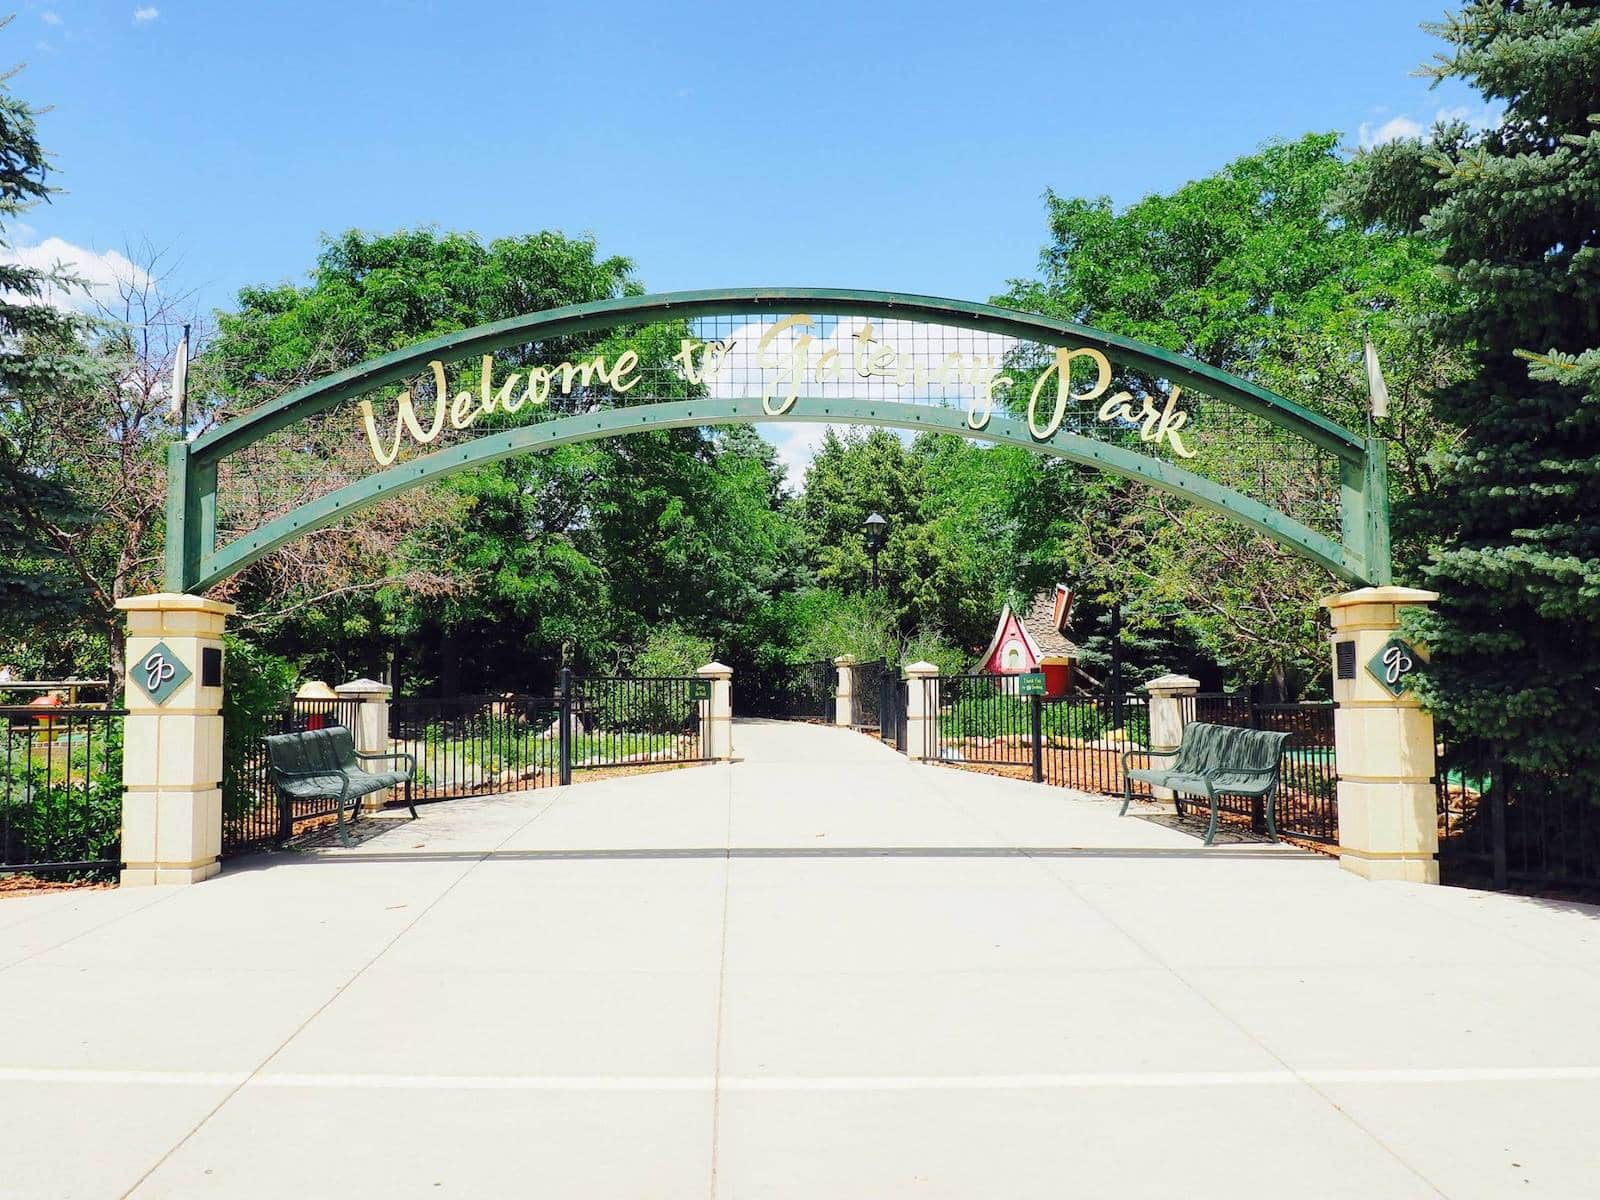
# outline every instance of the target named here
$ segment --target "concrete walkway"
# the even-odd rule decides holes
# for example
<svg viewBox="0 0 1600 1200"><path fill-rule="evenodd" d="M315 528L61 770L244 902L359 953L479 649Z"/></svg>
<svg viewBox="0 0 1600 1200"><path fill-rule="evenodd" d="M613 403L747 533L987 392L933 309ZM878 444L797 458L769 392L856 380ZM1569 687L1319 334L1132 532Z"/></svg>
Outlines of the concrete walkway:
<svg viewBox="0 0 1600 1200"><path fill-rule="evenodd" d="M429 807L417 823L397 819L357 848L262 857L192 889L79 892L0 902L0 1197L174 1197L827 1197L1590 1197L1600 1194L1600 909L1353 879L1324 858L1258 845L1202 850L1193 837L1056 789L909 763L859 734L804 726L740 723L735 738L742 762Z"/></svg>

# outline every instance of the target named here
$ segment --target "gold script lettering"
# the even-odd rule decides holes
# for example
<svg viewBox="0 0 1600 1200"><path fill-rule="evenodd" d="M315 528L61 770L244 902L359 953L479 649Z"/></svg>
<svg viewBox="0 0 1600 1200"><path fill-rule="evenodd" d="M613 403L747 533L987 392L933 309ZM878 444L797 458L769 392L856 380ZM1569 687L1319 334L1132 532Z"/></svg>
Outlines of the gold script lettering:
<svg viewBox="0 0 1600 1200"><path fill-rule="evenodd" d="M371 401L366 399L360 401L365 428L374 457L380 466L390 466L397 459L403 432L409 431L414 440L421 444L427 444L437 438L442 431L445 418L448 391L442 363L436 360L429 364L435 378L434 399L434 413L432 423L425 431L418 421L410 389L403 389L397 399L397 413L394 439L386 452L377 433L375 413Z"/></svg>
<svg viewBox="0 0 1600 1200"><path fill-rule="evenodd" d="M808 333L801 334L787 352L777 353L769 360L768 352L774 340L781 334L792 329L805 329L811 327L812 319L806 314L795 314L776 323L763 334L757 345L758 365L764 372L770 370L777 372L777 378L770 383L764 384L762 398L763 411L769 415L778 416L788 411L798 399L807 367L812 336ZM788 394L779 407L773 408L772 401L777 391L786 381L789 385Z"/></svg>
<svg viewBox="0 0 1600 1200"><path fill-rule="evenodd" d="M1112 377L1110 364L1106 356L1098 350L1085 347L1074 349L1058 348L1054 362L1042 373L1032 389L1027 414L1030 431L1034 437L1041 440L1053 436L1063 422L1068 398L1084 403L1096 399L1109 387ZM1095 367L1097 374L1095 383L1084 393L1071 393L1071 370L1073 361L1080 357L1087 358ZM1038 403L1045 384L1054 375L1057 381L1054 407L1050 419L1041 426L1037 418Z"/></svg>

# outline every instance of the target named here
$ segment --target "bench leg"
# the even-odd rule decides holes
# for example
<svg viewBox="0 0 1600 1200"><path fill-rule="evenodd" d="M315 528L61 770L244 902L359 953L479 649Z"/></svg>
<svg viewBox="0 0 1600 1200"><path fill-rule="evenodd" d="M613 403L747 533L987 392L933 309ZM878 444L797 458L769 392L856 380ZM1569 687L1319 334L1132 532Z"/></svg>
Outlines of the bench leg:
<svg viewBox="0 0 1600 1200"><path fill-rule="evenodd" d="M1119 816L1125 816L1131 803L1132 796L1131 785L1131 781L1125 777L1124 784L1124 798L1123 803L1119 812Z"/></svg>
<svg viewBox="0 0 1600 1200"><path fill-rule="evenodd" d="M1212 845L1217 831L1219 822L1220 800L1216 794L1212 794L1209 798L1210 802L1210 817L1208 825L1203 841L1203 845L1208 846Z"/></svg>
<svg viewBox="0 0 1600 1200"><path fill-rule="evenodd" d="M418 818L418 814L413 801L413 785L411 779L408 778L405 783L405 802L409 810L411 818L414 820Z"/></svg>
<svg viewBox="0 0 1600 1200"><path fill-rule="evenodd" d="M353 844L346 826L344 811L346 803L346 796L342 791L336 803L336 819L338 835L343 848L352 848ZM354 801L358 807L360 802L359 798Z"/></svg>
<svg viewBox="0 0 1600 1200"><path fill-rule="evenodd" d="M1275 804L1277 787L1275 785L1265 796L1265 817L1267 830L1272 841L1276 843L1279 839L1275 821Z"/></svg>

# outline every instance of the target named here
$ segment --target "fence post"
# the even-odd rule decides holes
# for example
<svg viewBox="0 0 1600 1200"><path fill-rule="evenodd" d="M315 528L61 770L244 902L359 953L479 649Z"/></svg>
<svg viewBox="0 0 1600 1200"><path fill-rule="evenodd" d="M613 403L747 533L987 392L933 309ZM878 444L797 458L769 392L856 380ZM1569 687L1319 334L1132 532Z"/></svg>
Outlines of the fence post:
<svg viewBox="0 0 1600 1200"><path fill-rule="evenodd" d="M1149 681L1143 685L1149 696L1148 707L1149 741L1151 751L1168 751L1177 749L1181 743L1183 728L1194 718L1195 696L1199 693L1199 680L1184 675L1168 674ZM1170 800L1174 795L1171 789L1152 787L1152 794L1155 799Z"/></svg>
<svg viewBox="0 0 1600 1200"><path fill-rule="evenodd" d="M701 667L695 672L699 678L710 682L710 698L700 702L701 729L702 745L710 758L719 761L729 761L733 758L731 695L732 669L714 661Z"/></svg>
<svg viewBox="0 0 1600 1200"><path fill-rule="evenodd" d="M392 692L389 686L370 679L363 678L338 685L334 690L343 699L356 701L359 706L356 712L355 727L352 731L356 750L363 753L384 754L389 753L390 701ZM394 789L384 789L362 798L363 811L379 811L392 799Z"/></svg>
<svg viewBox="0 0 1600 1200"><path fill-rule="evenodd" d="M1400 587L1367 587L1322 599L1332 621L1335 750L1338 774L1337 797L1341 866L1368 879L1439 882L1434 720L1405 689L1404 676L1426 663L1426 648L1407 644L1398 635L1401 608L1436 602L1438 593Z"/></svg>
<svg viewBox="0 0 1600 1200"><path fill-rule="evenodd" d="M560 673L558 742L559 746L558 783L562 786L570 785L572 781L572 673L570 667L563 667Z"/></svg>
<svg viewBox="0 0 1600 1200"><path fill-rule="evenodd" d="M846 654L833 659L833 664L837 670L834 710L834 725L840 727L850 727L853 722L853 706L856 658L852 655Z"/></svg>
<svg viewBox="0 0 1600 1200"><path fill-rule="evenodd" d="M1033 695L1029 697L1030 703L1030 725L1032 756L1032 780L1038 784L1044 780L1042 747L1042 718L1043 696Z"/></svg>
<svg viewBox="0 0 1600 1200"><path fill-rule="evenodd" d="M938 758L937 700L930 704L938 686L939 668L932 663L921 661L904 666L904 677L907 683L906 728L906 751L908 759L925 761Z"/></svg>
<svg viewBox="0 0 1600 1200"><path fill-rule="evenodd" d="M119 599L116 606L127 616L123 781L121 885L195 884L220 871L222 746L222 640L226 618L235 612L233 605L182 594L162 593Z"/></svg>

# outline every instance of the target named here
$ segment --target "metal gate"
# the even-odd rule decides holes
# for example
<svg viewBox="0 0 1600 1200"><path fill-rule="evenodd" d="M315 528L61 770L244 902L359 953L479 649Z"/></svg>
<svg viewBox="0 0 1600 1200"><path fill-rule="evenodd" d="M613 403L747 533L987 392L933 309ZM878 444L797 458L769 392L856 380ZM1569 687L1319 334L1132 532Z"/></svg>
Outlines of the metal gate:
<svg viewBox="0 0 1600 1200"><path fill-rule="evenodd" d="M884 670L879 679L879 736L882 741L893 746L903 754L906 750L906 730L907 682L892 671Z"/></svg>
<svg viewBox="0 0 1600 1200"><path fill-rule="evenodd" d="M885 659L856 664L854 671L854 687L851 706L851 726L857 729L872 729L881 727L880 718L881 684L885 676L892 674Z"/></svg>

